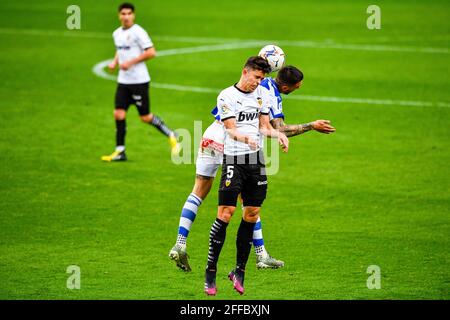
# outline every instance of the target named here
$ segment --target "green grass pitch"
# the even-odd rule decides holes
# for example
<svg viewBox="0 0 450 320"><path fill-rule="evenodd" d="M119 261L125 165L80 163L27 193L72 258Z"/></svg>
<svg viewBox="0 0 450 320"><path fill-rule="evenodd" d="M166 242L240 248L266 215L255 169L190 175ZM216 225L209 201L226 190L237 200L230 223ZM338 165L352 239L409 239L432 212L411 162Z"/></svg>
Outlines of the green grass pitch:
<svg viewBox="0 0 450 320"><path fill-rule="evenodd" d="M246 294L240 298L232 289L225 275L233 267L239 212L232 220L219 263L217 299L449 299L450 191L450 78L450 5L448 1L376 1L381 9L381 30L369 30L366 26L368 1L229 1L219 4L213 1L136 1L138 23L149 32L158 51L250 40L278 41L287 55L287 63L300 67L306 75L303 87L283 102L287 123L302 123L318 119L330 119L338 131L330 137L313 132L291 139L290 153L281 155L280 173L269 178L269 194L262 211L263 231L268 252L287 263L284 269L257 271L253 251L247 267ZM167 139L154 129L141 123L133 106L128 114L127 163L101 163L100 156L114 150L113 98L116 84L93 74L92 66L114 55L111 33L118 25L116 9L120 1L76 1L81 9L81 30L66 30L67 8L73 1L1 1L0 6L0 66L2 81L0 88L0 299L204 299L203 280L208 248L208 233L217 211L217 183L200 209L187 242L193 273L181 273L167 256L175 240L180 211L194 181L195 165L173 165ZM202 120L204 129L211 121L210 108L214 106L217 93L180 91L156 87L161 84L220 89L237 82L244 59L259 52L257 47L162 56L147 63L155 86L151 89L152 111L162 117L170 127L193 130L193 122ZM81 269L81 290L66 289L67 266L78 265ZM381 268L381 290L369 290L366 284L370 264Z"/></svg>

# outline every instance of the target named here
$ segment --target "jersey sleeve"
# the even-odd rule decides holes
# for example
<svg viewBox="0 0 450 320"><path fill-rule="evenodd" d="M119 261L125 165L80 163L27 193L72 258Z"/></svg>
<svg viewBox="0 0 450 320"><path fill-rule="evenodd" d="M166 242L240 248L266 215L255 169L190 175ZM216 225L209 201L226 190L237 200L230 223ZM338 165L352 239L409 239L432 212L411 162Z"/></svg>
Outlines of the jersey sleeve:
<svg viewBox="0 0 450 320"><path fill-rule="evenodd" d="M271 100L268 92L264 87L261 91L262 95L262 103L260 113L264 115L268 115L270 111Z"/></svg>
<svg viewBox="0 0 450 320"><path fill-rule="evenodd" d="M284 116L282 108L282 100L281 96L279 92L275 87L276 85L274 80L270 78L265 78L261 83L262 88L266 90L263 90L268 94L269 98L269 116L270 120L274 119L275 118L283 118L284 120Z"/></svg>
<svg viewBox="0 0 450 320"><path fill-rule="evenodd" d="M139 46L141 49L145 50L154 46L152 41L148 34L143 28L139 28L137 34L137 42Z"/></svg>
<svg viewBox="0 0 450 320"><path fill-rule="evenodd" d="M232 101L227 95L222 92L223 93L220 93L217 99L217 105L218 113L220 117L221 121L223 121L231 118L235 118L235 107L232 103Z"/></svg>
<svg viewBox="0 0 450 320"><path fill-rule="evenodd" d="M116 38L117 30L115 30L112 34L113 43L117 51Z"/></svg>
<svg viewBox="0 0 450 320"><path fill-rule="evenodd" d="M285 116L284 116L282 108L282 104L281 97L278 97L274 95L272 96L271 94L270 100L271 98L270 111L270 120L277 118L282 118L283 120Z"/></svg>
<svg viewBox="0 0 450 320"><path fill-rule="evenodd" d="M270 96L270 113L269 115L271 120L275 118L283 118L284 120L284 115L282 111L281 104L276 96Z"/></svg>

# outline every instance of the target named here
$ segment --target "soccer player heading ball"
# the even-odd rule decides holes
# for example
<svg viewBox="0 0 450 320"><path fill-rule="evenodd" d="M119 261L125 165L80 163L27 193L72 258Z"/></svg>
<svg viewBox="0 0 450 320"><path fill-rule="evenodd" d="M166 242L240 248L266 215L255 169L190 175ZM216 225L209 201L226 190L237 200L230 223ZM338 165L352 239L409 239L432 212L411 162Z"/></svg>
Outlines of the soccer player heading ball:
<svg viewBox="0 0 450 320"><path fill-rule="evenodd" d="M217 98L217 107L226 132L225 136L222 172L219 191L218 212L217 217L211 228L207 264L205 275L205 291L207 295L216 295L216 275L218 259L225 240L227 227L236 208L236 204L239 194L241 194L244 208L243 216L237 233L236 244L237 249L236 268L229 273L228 277L233 283L235 290L242 294L244 293L244 284L245 268L251 248L254 228L259 216L260 208L266 196L267 184L263 152L260 148L261 142L260 133L273 138L277 138L284 151L288 151L289 142L286 135L274 129L269 122L269 108L270 100L267 90L259 85L270 70L269 64L264 58L256 56L248 59L245 65L238 83L223 90Z"/></svg>
<svg viewBox="0 0 450 320"><path fill-rule="evenodd" d="M215 121L204 131L196 163L196 175L194 187L186 200L181 211L176 242L169 253L169 257L174 260L179 268L185 271L191 271L186 250L188 237L200 206L210 192L213 182L219 168L222 164L225 135L225 131L218 108L216 105L212 111ZM267 77L261 81L260 86L267 91L270 99L269 113L270 121L273 127L283 132L288 137L300 135L312 130L326 134L336 131L328 120L318 120L303 124L285 124L284 119L282 94L287 95L300 88L303 81L303 73L297 68L293 66L284 66L277 74L276 79ZM256 265L258 269L265 268L279 268L284 266L284 262L274 258L267 251L263 237L261 221L259 217L253 229L253 242L256 259Z"/></svg>
<svg viewBox="0 0 450 320"><path fill-rule="evenodd" d="M122 161L127 160L125 153L126 113L131 104L135 104L137 108L142 121L156 127L161 132L168 137L172 149L172 153L177 154L180 150L176 137L173 131L166 126L162 119L150 112L150 107L149 88L150 78L145 61L156 57L156 52L153 43L146 31L141 27L134 23L135 17L133 4L128 3L124 3L119 6L119 19L122 25L112 33L116 50L115 58L108 66L110 70L114 70L119 65L118 84L115 97L115 107L114 116L116 124L116 150L110 155L101 157L103 161Z"/></svg>

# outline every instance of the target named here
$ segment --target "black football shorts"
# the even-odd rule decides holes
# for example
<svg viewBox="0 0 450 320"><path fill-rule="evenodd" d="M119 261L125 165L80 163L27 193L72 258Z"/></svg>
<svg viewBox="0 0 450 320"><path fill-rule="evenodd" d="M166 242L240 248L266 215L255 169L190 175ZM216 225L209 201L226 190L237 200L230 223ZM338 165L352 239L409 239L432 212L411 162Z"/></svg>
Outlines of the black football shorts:
<svg viewBox="0 0 450 320"><path fill-rule="evenodd" d="M149 82L141 84L124 84L118 83L115 98L115 109L121 109L128 110L129 106L132 104L136 105L140 116L148 115L150 112L149 86Z"/></svg>
<svg viewBox="0 0 450 320"><path fill-rule="evenodd" d="M219 190L219 206L236 206L238 195L241 194L244 206L260 207L266 197L268 180L265 171L265 166L263 152L259 151L257 153L235 156L224 155L222 167L222 172Z"/></svg>

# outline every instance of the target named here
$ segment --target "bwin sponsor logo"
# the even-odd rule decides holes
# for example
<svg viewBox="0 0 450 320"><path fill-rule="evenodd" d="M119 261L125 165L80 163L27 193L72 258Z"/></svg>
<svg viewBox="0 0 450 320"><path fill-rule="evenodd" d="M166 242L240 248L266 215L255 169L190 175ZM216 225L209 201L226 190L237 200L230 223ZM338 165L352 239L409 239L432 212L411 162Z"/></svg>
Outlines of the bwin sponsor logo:
<svg viewBox="0 0 450 320"><path fill-rule="evenodd" d="M238 116L238 120L239 122L246 121L251 121L257 118L259 113L257 112L252 113L240 112Z"/></svg>

